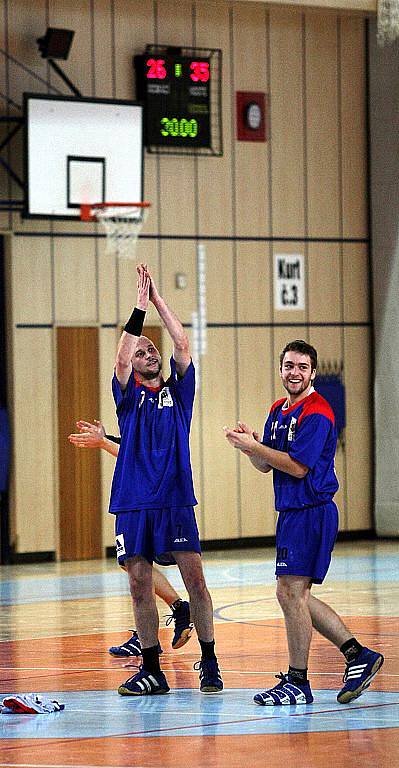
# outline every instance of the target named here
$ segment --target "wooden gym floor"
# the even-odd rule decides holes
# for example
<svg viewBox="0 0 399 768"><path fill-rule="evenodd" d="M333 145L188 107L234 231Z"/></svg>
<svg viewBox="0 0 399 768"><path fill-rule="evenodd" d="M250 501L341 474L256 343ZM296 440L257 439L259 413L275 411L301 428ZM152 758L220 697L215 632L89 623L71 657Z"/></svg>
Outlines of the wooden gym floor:
<svg viewBox="0 0 399 768"><path fill-rule="evenodd" d="M339 705L336 700L344 668L342 655L318 635L314 635L309 668L315 700L312 706L266 709L253 704L253 693L275 684L274 674L286 669L286 641L281 613L274 595L274 550L252 550L204 555L205 572L214 602L218 655L226 690L222 696L201 696L198 691L198 673L192 668L199 655L195 635L181 651L171 650L172 627L165 628L166 606L160 602L162 658L161 663L173 692L167 696L138 699L118 696L116 687L135 671L125 668L126 660L109 656L107 648L128 638L132 622L126 575L111 561L92 561L26 566L4 566L0 568L1 607L0 692L40 692L65 704L65 711L48 715L0 715L1 766L98 768L134 766L138 768L224 768L292 765L296 768L323 768L329 766L392 768L399 764L399 552L396 542L338 544L326 583L314 590L343 616L362 644L381 650L387 660L369 690L349 705ZM164 571L183 596L180 576L174 567Z"/></svg>

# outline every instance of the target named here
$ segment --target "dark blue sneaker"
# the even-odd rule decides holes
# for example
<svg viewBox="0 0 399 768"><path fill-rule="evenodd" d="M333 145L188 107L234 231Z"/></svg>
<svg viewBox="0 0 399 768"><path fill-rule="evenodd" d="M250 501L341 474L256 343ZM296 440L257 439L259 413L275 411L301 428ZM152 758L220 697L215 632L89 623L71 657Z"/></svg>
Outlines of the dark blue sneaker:
<svg viewBox="0 0 399 768"><path fill-rule="evenodd" d="M190 610L189 603L185 601L176 601L171 607L172 613L166 620L167 627L173 620L175 624L174 636L172 642L172 649L178 649L184 646L190 638L193 630L193 624L190 618Z"/></svg>
<svg viewBox="0 0 399 768"><path fill-rule="evenodd" d="M273 706L290 705L309 704L313 702L313 697L309 682L301 684L291 682L288 676L281 673L275 676L281 680L276 686L263 692L259 693L254 696L254 702L259 705L264 706Z"/></svg>
<svg viewBox="0 0 399 768"><path fill-rule="evenodd" d="M167 683L165 676L162 671L155 673L151 673L147 671L141 666L137 674L127 679L123 684L119 686L118 691L120 695L144 696L149 695L159 695L169 693L170 689Z"/></svg>
<svg viewBox="0 0 399 768"><path fill-rule="evenodd" d="M194 669L200 671L199 680L200 678L200 692L204 694L215 694L222 693L223 689L223 683L217 661L216 659L206 660L202 659L194 664Z"/></svg>
<svg viewBox="0 0 399 768"><path fill-rule="evenodd" d="M119 646L113 646L109 648L109 653L114 656L121 657L128 657L132 656L136 657L142 655L142 651L140 641L137 632L133 630L133 633L129 640ZM158 643L158 653L161 654L163 652L159 642Z"/></svg>
<svg viewBox="0 0 399 768"><path fill-rule="evenodd" d="M347 703L359 697L370 684L372 680L384 663L384 659L383 655L364 647L355 661L347 663L345 672L343 678L344 686L338 694L336 699L340 703Z"/></svg>

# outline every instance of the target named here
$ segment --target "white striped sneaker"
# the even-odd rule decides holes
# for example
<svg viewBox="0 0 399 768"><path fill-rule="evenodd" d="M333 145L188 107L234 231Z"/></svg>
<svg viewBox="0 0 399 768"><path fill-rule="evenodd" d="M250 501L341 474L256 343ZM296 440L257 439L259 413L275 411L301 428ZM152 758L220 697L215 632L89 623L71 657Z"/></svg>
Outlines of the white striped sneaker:
<svg viewBox="0 0 399 768"><path fill-rule="evenodd" d="M347 664L343 678L344 686L338 694L336 699L340 703L347 703L359 697L370 684L372 680L384 663L384 659L383 655L364 647L355 660Z"/></svg>
<svg viewBox="0 0 399 768"><path fill-rule="evenodd" d="M290 680L288 675L281 673L275 676L280 682L276 686L272 688L259 693L254 696L254 702L259 705L264 706L274 706L306 704L310 704L314 701L309 682L301 684L294 683Z"/></svg>
<svg viewBox="0 0 399 768"><path fill-rule="evenodd" d="M162 671L155 673L149 672L141 665L137 674L127 679L118 689L118 693L122 695L144 696L147 695L159 695L169 693L170 689L167 683L165 676Z"/></svg>

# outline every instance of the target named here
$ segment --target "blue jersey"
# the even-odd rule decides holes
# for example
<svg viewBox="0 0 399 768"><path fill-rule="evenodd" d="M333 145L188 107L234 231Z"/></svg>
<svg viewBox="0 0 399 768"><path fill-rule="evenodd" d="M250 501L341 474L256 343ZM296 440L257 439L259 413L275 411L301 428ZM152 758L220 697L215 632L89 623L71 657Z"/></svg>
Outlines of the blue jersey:
<svg viewBox="0 0 399 768"><path fill-rule="evenodd" d="M314 390L305 398L287 408L283 408L286 402L285 397L273 404L264 428L263 443L271 448L288 453L291 457L307 467L309 471L304 478L298 478L277 469L273 469L273 479L276 509L278 512L316 506L331 501L338 488L338 481L335 473L334 462L337 441L333 411L327 402Z"/></svg>
<svg viewBox="0 0 399 768"><path fill-rule="evenodd" d="M192 361L183 377L178 376L173 358L171 362L171 376L157 390L139 382L133 370L126 388L123 392L114 373L112 386L121 437L121 441L111 489L110 512L116 513L138 509L191 506L197 504L194 493L190 460L189 437L195 391L195 371Z"/></svg>

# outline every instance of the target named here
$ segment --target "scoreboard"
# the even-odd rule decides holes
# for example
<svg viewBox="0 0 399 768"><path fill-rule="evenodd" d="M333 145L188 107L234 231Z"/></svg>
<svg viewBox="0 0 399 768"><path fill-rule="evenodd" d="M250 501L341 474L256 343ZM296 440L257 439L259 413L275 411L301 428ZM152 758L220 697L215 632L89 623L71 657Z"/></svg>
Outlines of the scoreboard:
<svg viewBox="0 0 399 768"><path fill-rule="evenodd" d="M212 147L212 114L211 95L214 75L211 56L197 55L195 49L191 49L192 55L183 54L179 49L158 49L155 45L153 51L134 57L136 77L136 91L138 100L143 102L145 109L144 143L148 147L178 149L184 148L197 150Z"/></svg>

